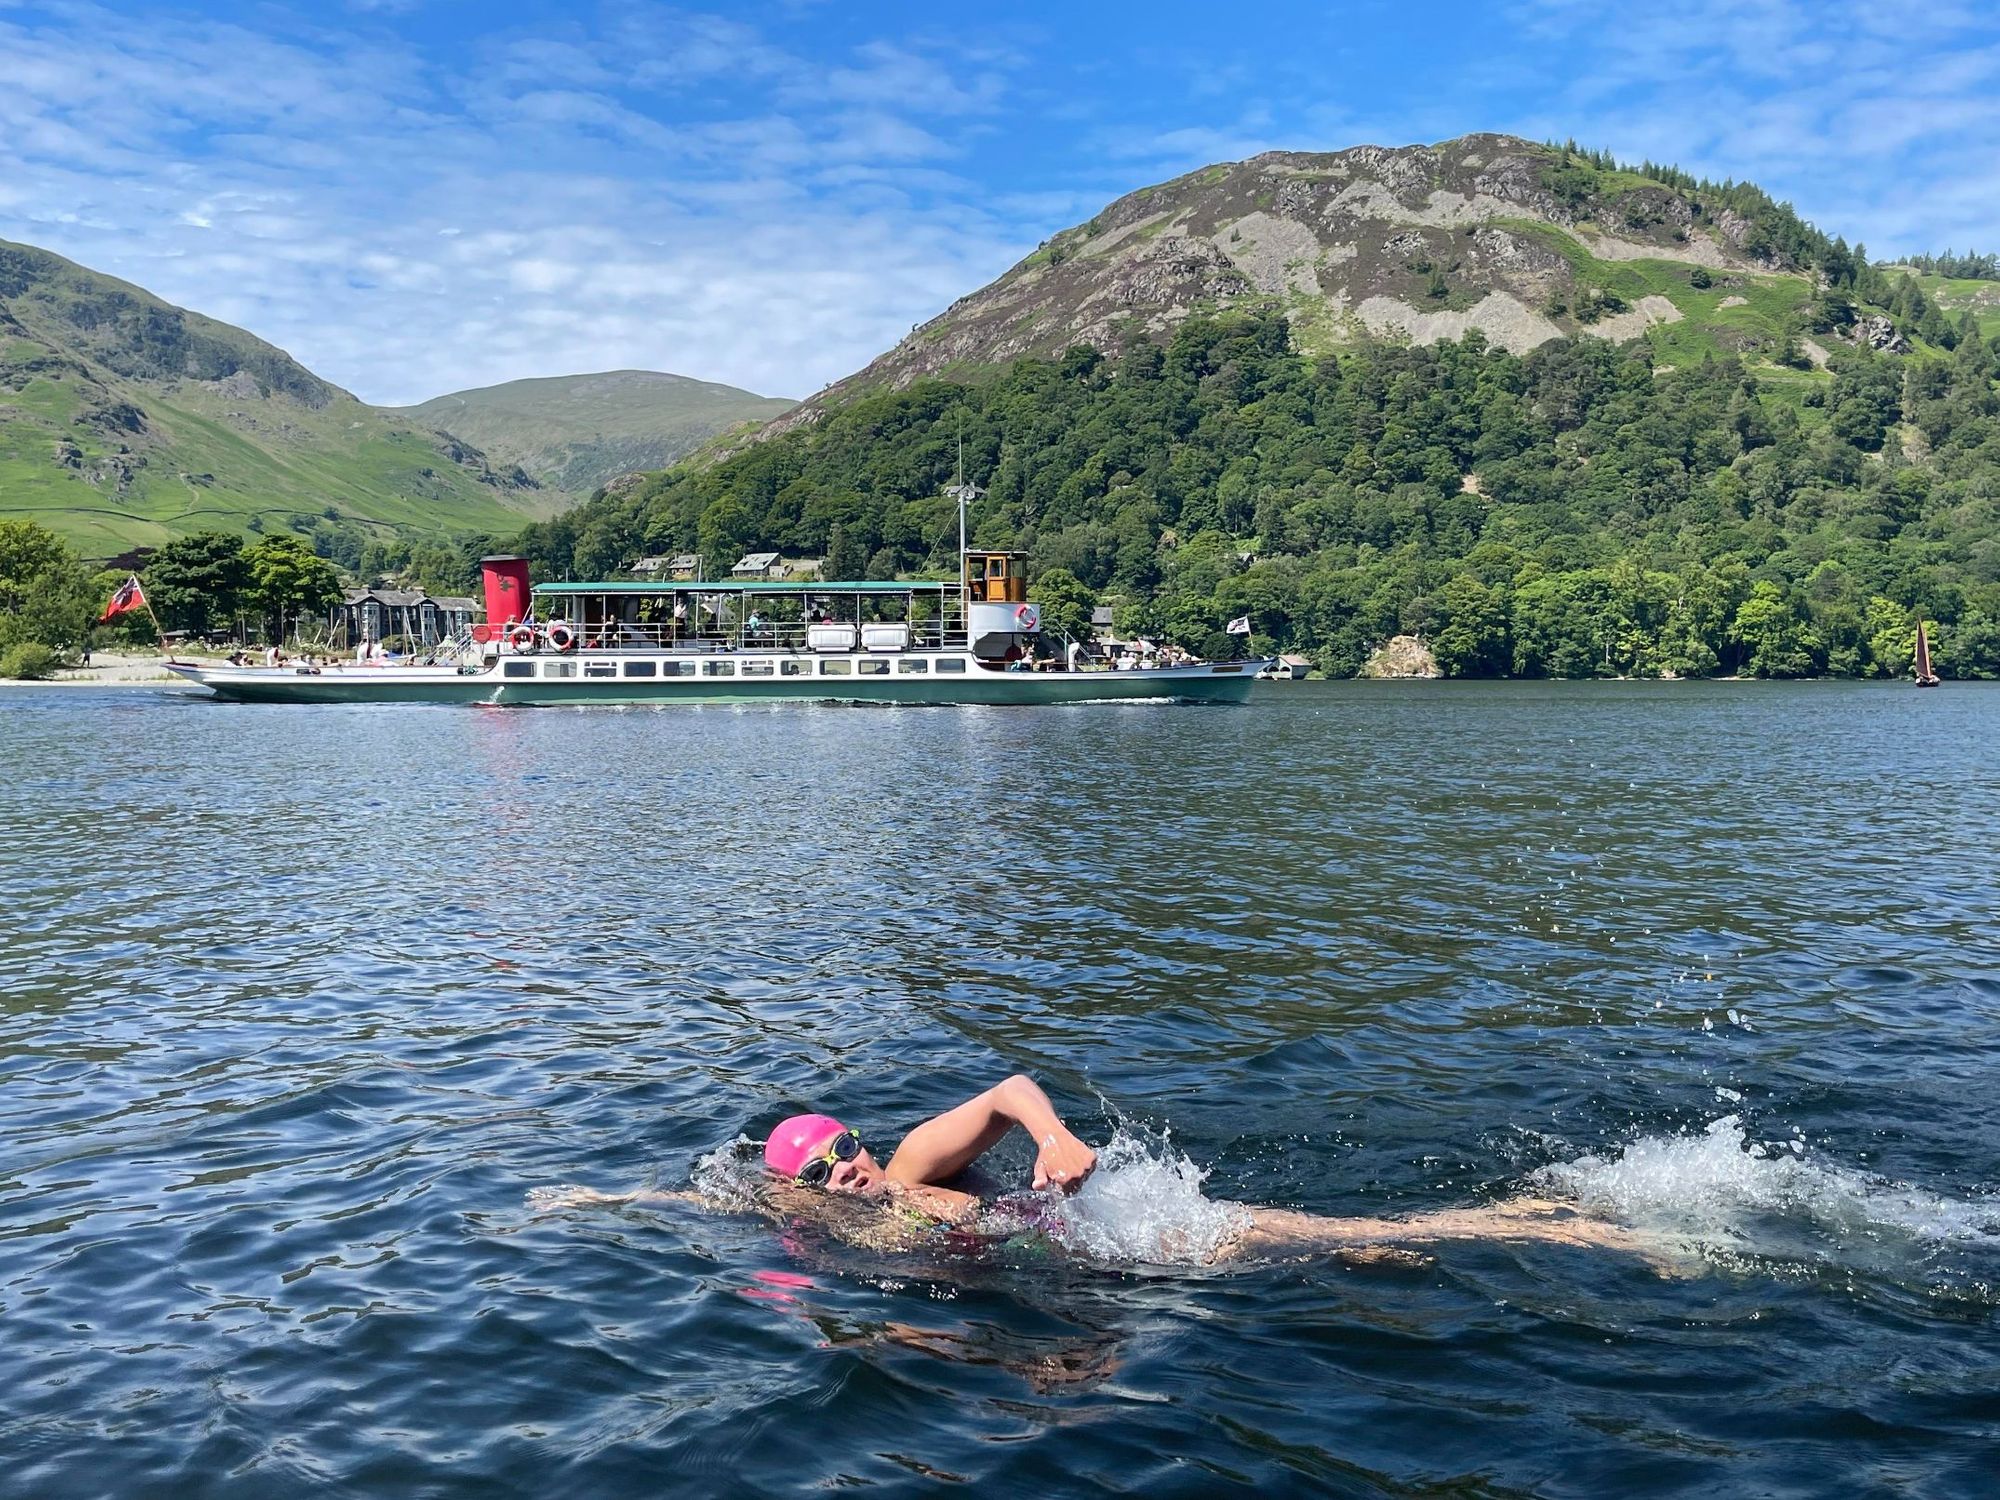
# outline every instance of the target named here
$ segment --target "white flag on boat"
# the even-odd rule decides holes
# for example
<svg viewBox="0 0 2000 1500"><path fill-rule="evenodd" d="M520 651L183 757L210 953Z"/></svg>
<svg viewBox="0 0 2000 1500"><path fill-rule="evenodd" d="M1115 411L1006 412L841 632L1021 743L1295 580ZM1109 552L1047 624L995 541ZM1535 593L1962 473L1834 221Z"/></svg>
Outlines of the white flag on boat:
<svg viewBox="0 0 2000 1500"><path fill-rule="evenodd" d="M1251 618L1248 614L1231 620L1226 627L1226 634L1248 636L1251 632Z"/></svg>

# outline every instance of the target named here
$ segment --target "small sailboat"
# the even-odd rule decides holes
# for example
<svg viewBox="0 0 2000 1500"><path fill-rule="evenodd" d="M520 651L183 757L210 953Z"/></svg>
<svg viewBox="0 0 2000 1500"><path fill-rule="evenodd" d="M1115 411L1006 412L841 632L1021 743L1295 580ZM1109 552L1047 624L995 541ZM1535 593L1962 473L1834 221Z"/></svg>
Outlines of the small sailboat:
<svg viewBox="0 0 2000 1500"><path fill-rule="evenodd" d="M1917 629L1914 658L1915 686L1927 688L1938 685L1940 680L1932 668L1925 624L1920 618Z"/></svg>

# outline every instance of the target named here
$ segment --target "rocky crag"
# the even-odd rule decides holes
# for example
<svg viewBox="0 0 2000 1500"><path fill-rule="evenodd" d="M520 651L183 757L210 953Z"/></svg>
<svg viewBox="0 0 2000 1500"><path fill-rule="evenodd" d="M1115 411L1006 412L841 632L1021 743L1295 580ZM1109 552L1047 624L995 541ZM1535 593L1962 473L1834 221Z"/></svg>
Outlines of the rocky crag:
<svg viewBox="0 0 2000 1500"><path fill-rule="evenodd" d="M1433 146L1359 147L1335 153L1271 152L1130 193L1085 223L1059 233L995 282L963 298L860 371L811 399L774 429L812 419L858 388L901 386L925 375L957 375L1086 343L1108 350L1135 336L1159 337L1191 314L1253 304L1284 309L1303 348L1326 349L1367 337L1430 342L1475 331L1515 353L1573 334L1620 341L1655 335L1665 363L1710 349L1774 354L1784 341L1786 316L1812 294L1812 282L1752 219L1681 187L1634 172L1594 167L1564 150L1502 135L1480 133Z"/></svg>

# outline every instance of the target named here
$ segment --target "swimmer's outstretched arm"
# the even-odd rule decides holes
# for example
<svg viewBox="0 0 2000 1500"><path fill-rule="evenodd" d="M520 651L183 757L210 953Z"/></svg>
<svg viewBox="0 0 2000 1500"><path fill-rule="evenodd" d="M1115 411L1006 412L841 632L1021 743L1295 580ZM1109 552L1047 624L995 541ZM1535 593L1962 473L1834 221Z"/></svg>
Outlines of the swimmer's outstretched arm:
<svg viewBox="0 0 2000 1500"><path fill-rule="evenodd" d="M571 1207L644 1205L702 1201L697 1193L686 1190L638 1190L621 1193L608 1193L574 1184L530 1188L526 1196L527 1205L536 1212L549 1212Z"/></svg>
<svg viewBox="0 0 2000 1500"><path fill-rule="evenodd" d="M1038 1189L1052 1184L1070 1191L1081 1185L1095 1167L1096 1153L1071 1132L1056 1113L1046 1094L1025 1074L1016 1074L967 1102L918 1126L905 1138L885 1169L890 1180L910 1187L941 1185L962 1171L1018 1125L1034 1139L1037 1148L1033 1184Z"/></svg>

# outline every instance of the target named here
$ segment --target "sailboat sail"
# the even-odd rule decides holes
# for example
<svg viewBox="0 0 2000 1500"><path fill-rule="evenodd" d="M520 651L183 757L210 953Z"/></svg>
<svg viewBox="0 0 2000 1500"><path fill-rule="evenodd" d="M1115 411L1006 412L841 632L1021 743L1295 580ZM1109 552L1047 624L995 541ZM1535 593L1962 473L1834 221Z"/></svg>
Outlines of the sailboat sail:
<svg viewBox="0 0 2000 1500"><path fill-rule="evenodd" d="M1921 619L1918 624L1915 648L1915 680L1918 686L1931 686L1937 684L1939 680L1932 670L1926 630L1924 623Z"/></svg>

